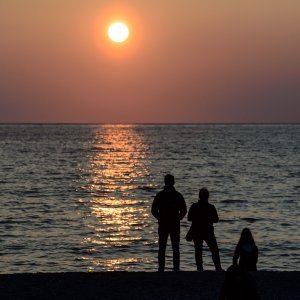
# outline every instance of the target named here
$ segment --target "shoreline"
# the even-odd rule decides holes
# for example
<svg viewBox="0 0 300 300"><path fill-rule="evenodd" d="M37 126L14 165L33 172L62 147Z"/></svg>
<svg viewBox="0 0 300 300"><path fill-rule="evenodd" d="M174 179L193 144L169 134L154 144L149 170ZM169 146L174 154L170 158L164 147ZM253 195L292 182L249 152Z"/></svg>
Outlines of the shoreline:
<svg viewBox="0 0 300 300"><path fill-rule="evenodd" d="M74 273L36 273L0 274L0 299L102 299L188 299L218 299L221 288L224 280L225 272L206 271L202 272L166 272L162 273L154 272L94 272L86 273L82 272ZM286 300L295 299L300 299L300 271L258 271L256 272L251 272L256 282L258 293L261 300L266 299L282 299Z"/></svg>

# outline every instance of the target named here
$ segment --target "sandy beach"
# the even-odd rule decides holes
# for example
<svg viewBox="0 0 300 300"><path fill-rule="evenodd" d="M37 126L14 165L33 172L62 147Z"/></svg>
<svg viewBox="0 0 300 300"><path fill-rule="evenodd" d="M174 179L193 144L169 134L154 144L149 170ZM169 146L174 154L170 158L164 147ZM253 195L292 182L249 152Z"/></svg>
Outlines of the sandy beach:
<svg viewBox="0 0 300 300"><path fill-rule="evenodd" d="M149 272L117 272L85 273L46 273L24 274L10 274L0 275L0 299L218 299L221 286L223 282L225 273L221 272L205 271L207 272L180 272L176 273L172 272L159 273ZM256 281L259 294L262 299L300 299L300 272L273 272L261 271L253 274Z"/></svg>

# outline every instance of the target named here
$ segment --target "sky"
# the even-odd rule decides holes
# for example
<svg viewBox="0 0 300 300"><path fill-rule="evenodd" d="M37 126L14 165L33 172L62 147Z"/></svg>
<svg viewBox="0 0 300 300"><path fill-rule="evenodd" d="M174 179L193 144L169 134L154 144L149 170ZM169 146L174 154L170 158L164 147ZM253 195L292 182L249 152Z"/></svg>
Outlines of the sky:
<svg viewBox="0 0 300 300"><path fill-rule="evenodd" d="M125 0L121 1L87 0L0 0L0 123L13 122L52 123L249 123L300 122L300 0L188 0ZM114 43L107 38L107 26L116 19L127 23L130 33L128 40L121 44Z"/></svg>

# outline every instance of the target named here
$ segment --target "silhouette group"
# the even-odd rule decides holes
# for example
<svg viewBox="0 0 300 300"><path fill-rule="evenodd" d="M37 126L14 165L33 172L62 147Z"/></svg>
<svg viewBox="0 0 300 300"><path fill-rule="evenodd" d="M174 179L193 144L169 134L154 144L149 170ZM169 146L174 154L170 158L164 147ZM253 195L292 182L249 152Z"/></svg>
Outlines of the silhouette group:
<svg viewBox="0 0 300 300"><path fill-rule="evenodd" d="M180 252L179 248L180 242L180 222L185 216L187 212L187 208L183 195L174 189L175 180L173 175L167 174L164 179L165 186L163 190L157 193L154 199L152 206L151 213L158 221L158 242L159 246L158 255L158 271L163 272L165 268L165 254L168 237L170 236L173 253L173 271L180 271ZM218 213L214 205L209 203L209 191L205 188L201 188L199 192L199 199L197 203L193 203L188 212L188 221L192 222L189 230L186 236L186 241L194 241L196 267L198 271L203 271L203 261L202 256L203 242L205 241L211 252L214 265L217 271L222 270L218 245L214 232L214 228L213 224L219 221ZM226 271L226 277L222 291L223 299L227 299L225 295L229 289L228 286L234 283L235 276L248 279L247 275L239 276L245 271L257 271L258 250L250 230L245 227L242 232L233 255L233 265ZM251 279L249 285L251 286Z"/></svg>

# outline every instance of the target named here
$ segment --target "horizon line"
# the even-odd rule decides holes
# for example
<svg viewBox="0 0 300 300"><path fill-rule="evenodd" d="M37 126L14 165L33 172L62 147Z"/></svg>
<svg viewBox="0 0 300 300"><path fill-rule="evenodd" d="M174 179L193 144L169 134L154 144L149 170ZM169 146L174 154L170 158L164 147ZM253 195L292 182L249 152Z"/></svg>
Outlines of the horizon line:
<svg viewBox="0 0 300 300"><path fill-rule="evenodd" d="M298 122L0 122L0 125L167 125L194 125L300 125L300 121Z"/></svg>

